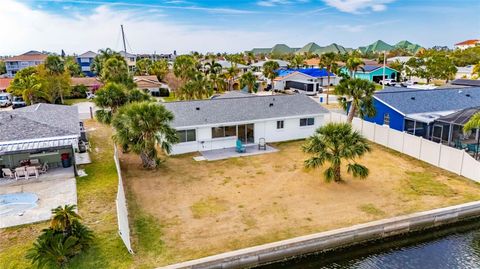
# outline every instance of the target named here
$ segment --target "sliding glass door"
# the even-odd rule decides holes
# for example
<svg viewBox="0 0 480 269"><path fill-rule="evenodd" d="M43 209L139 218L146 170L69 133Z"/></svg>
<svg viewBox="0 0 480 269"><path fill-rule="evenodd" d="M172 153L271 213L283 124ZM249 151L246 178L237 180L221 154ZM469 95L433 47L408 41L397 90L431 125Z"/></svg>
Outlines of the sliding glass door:
<svg viewBox="0 0 480 269"><path fill-rule="evenodd" d="M255 143L254 142L254 124L246 124L244 125L238 125L237 129L237 133L238 139L242 141L242 143L249 144Z"/></svg>

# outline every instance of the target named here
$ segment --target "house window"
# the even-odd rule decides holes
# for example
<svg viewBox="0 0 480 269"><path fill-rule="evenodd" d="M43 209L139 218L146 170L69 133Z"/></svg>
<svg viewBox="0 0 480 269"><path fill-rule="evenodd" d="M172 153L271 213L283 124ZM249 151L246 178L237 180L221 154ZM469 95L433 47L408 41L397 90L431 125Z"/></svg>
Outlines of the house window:
<svg viewBox="0 0 480 269"><path fill-rule="evenodd" d="M314 125L314 118L304 118L300 119L300 126L310 126Z"/></svg>
<svg viewBox="0 0 480 269"><path fill-rule="evenodd" d="M384 113L384 119L383 117L384 123L382 124L389 126L390 126L390 118L389 113Z"/></svg>
<svg viewBox="0 0 480 269"><path fill-rule="evenodd" d="M83 63L89 63L90 61L90 59L88 58L80 58L80 62Z"/></svg>
<svg viewBox="0 0 480 269"><path fill-rule="evenodd" d="M284 129L284 122L282 119L281 121L277 121L277 129Z"/></svg>
<svg viewBox="0 0 480 269"><path fill-rule="evenodd" d="M179 139L179 143L190 142L196 141L196 133L195 129L192 129L188 130L181 130L177 131L177 136Z"/></svg>
<svg viewBox="0 0 480 269"><path fill-rule="evenodd" d="M218 138L236 136L237 134L237 127L235 124L234 126L216 127L212 127L212 138Z"/></svg>

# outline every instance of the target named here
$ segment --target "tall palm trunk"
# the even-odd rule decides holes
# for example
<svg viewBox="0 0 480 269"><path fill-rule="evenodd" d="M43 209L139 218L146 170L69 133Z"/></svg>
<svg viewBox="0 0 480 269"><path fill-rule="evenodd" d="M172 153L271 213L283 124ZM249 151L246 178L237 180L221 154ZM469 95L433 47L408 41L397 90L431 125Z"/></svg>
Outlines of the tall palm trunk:
<svg viewBox="0 0 480 269"><path fill-rule="evenodd" d="M150 156L149 152L145 151L143 151L140 153L140 157L142 161L143 167L146 168L153 169L157 167L157 163L155 159Z"/></svg>
<svg viewBox="0 0 480 269"><path fill-rule="evenodd" d="M333 168L334 172L334 180L335 182L339 182L342 181L341 176L341 168L339 164L336 165L335 164Z"/></svg>
<svg viewBox="0 0 480 269"><path fill-rule="evenodd" d="M355 117L356 111L357 109L355 104L352 102L350 106L350 107L347 118L347 122L351 124L353 120L354 115Z"/></svg>

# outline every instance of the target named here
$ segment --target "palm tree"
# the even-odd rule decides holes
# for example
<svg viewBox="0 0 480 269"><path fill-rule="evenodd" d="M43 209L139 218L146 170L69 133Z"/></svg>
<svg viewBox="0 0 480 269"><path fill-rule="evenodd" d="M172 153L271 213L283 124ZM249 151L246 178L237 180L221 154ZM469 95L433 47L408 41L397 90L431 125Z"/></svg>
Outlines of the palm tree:
<svg viewBox="0 0 480 269"><path fill-rule="evenodd" d="M222 71L222 65L214 60L210 61L212 62L207 62L204 66L205 70L205 74L220 74Z"/></svg>
<svg viewBox="0 0 480 269"><path fill-rule="evenodd" d="M115 142L119 143L124 149L129 150L140 156L144 168L156 168L161 161L158 156L156 148L158 144L166 153L170 153L173 144L178 142L178 138L175 129L171 128L170 125L174 118L173 113L169 111L162 105L151 102L143 102L139 103L132 103L120 108L112 123L116 131L113 137Z"/></svg>
<svg viewBox="0 0 480 269"><path fill-rule="evenodd" d="M304 163L307 168L316 168L321 166L326 162L330 162L330 167L324 171L324 177L327 182L333 181L338 182L342 181L341 172L342 159L348 161L347 168L347 173L351 173L355 177L363 179L367 177L369 173L368 168L355 162L355 159L360 157L371 150L367 140L359 133L352 130L352 125L345 123L329 123L315 130L314 135L309 138L303 146L303 151L313 155L311 158L307 159Z"/></svg>
<svg viewBox="0 0 480 269"><path fill-rule="evenodd" d="M213 86L211 82L207 80L203 73L198 72L194 77L183 86L179 90L176 97L181 100L187 100L202 99L210 97L213 93Z"/></svg>
<svg viewBox="0 0 480 269"><path fill-rule="evenodd" d="M472 75L477 75L475 76L480 77L480 61L475 65L474 66L472 70Z"/></svg>
<svg viewBox="0 0 480 269"><path fill-rule="evenodd" d="M228 85L228 89L231 90L232 90L233 85L235 81L237 74L238 76L239 70L238 68L237 68L235 63L232 63L231 67L226 70L225 75L227 79Z"/></svg>
<svg viewBox="0 0 480 269"><path fill-rule="evenodd" d="M97 56L94 59L91 65L91 70L99 76L102 72L103 66L106 60L107 60L111 58L117 58L118 60L125 59L117 52L116 52L109 48L107 48L102 50L102 49L97 52L99 52Z"/></svg>
<svg viewBox="0 0 480 269"><path fill-rule="evenodd" d="M364 70L363 67L364 63L360 58L353 56L351 57L349 57L346 62L346 67L350 72L350 77L354 78L355 75L355 71L358 69Z"/></svg>
<svg viewBox="0 0 480 269"><path fill-rule="evenodd" d="M50 74L57 75L62 74L65 70L64 62L63 61L59 56L55 55L49 55L45 60L44 64L46 69Z"/></svg>
<svg viewBox="0 0 480 269"><path fill-rule="evenodd" d="M336 57L336 54L332 52L328 52L320 56L320 65L324 66L327 70L327 81L328 87L326 99L326 103L328 106L329 102L330 80L330 78L332 71L332 66L333 68L336 63L335 61Z"/></svg>
<svg viewBox="0 0 480 269"><path fill-rule="evenodd" d="M295 55L291 61L290 64L291 67L299 69L297 68L299 68L303 66L304 66L304 60L305 60L303 56L301 55Z"/></svg>
<svg viewBox="0 0 480 269"><path fill-rule="evenodd" d="M273 84L274 80L277 76L277 71L280 67L278 62L274 61L268 61L264 63L263 68L263 73L266 78L270 79L271 83L271 89L273 93L273 89L274 85Z"/></svg>
<svg viewBox="0 0 480 269"><path fill-rule="evenodd" d="M241 87L242 88L247 87L250 94L253 91L256 83L256 78L254 74L250 71L248 72L243 74L240 79Z"/></svg>
<svg viewBox="0 0 480 269"><path fill-rule="evenodd" d="M474 129L480 129L480 112L475 113L464 126L463 128L464 132L467 132ZM479 135L477 142L477 151L475 154L475 158L477 158L479 147L480 149L480 137Z"/></svg>
<svg viewBox="0 0 480 269"><path fill-rule="evenodd" d="M373 95L375 91L375 86L372 82L362 79L356 78L354 79L342 79L335 89L335 94L341 97L337 98L344 109L344 110L348 112L347 122L351 123L353 121L353 117L356 115L357 111L362 119L366 116L373 117L376 113L373 101Z"/></svg>
<svg viewBox="0 0 480 269"><path fill-rule="evenodd" d="M114 113L118 110L117 109L127 103L128 99L125 87L123 85L115 83L108 83L96 92L96 97L94 98L94 102L100 109L95 112L97 119L101 122L106 124L110 124Z"/></svg>
<svg viewBox="0 0 480 269"><path fill-rule="evenodd" d="M104 62L101 74L101 80L106 83L111 82L117 83L121 83L127 85L131 83L128 68L126 61L122 58L123 59L114 58L110 58Z"/></svg>
<svg viewBox="0 0 480 269"><path fill-rule="evenodd" d="M53 217L52 217L50 225L51 228L58 231L62 231L66 234L70 234L72 230L72 226L73 222L81 219L81 217L75 212L76 206L77 205L65 205L64 207L60 206L52 210Z"/></svg>
<svg viewBox="0 0 480 269"><path fill-rule="evenodd" d="M197 72L197 62L196 60L193 56L189 55L181 55L176 58L174 63L173 70L174 73L176 77L180 78L184 83L188 80L192 78Z"/></svg>

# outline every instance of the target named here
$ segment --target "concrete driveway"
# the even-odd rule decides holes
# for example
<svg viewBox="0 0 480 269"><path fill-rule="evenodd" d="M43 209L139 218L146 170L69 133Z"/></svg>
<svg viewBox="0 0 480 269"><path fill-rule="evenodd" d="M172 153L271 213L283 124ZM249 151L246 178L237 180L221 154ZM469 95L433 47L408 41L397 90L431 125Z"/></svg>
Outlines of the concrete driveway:
<svg viewBox="0 0 480 269"><path fill-rule="evenodd" d="M80 119L82 120L91 118L91 111L94 116L95 111L99 110L98 109L93 102L81 102L73 105L78 107L79 115Z"/></svg>

